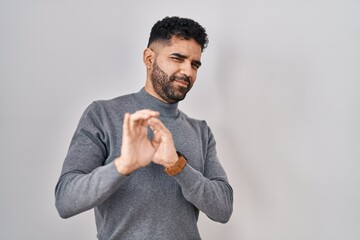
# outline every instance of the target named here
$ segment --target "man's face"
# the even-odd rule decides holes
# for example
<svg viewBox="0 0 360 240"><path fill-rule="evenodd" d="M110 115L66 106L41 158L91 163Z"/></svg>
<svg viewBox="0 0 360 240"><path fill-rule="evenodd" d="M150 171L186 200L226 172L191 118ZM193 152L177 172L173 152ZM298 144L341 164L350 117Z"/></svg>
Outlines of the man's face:
<svg viewBox="0 0 360 240"><path fill-rule="evenodd" d="M155 51L156 53L155 58L150 75L150 78L154 92L163 100L169 103L175 103L184 99L189 90L191 89L196 79L197 71L201 64L200 60L201 56L201 46L193 40L186 40L173 37L171 46L164 46L158 47Z"/></svg>

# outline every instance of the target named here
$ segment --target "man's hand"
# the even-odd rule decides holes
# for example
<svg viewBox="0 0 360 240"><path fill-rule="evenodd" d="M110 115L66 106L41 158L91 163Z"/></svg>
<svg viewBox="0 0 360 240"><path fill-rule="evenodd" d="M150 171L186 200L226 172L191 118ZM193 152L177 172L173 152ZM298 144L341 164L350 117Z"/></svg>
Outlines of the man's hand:
<svg viewBox="0 0 360 240"><path fill-rule="evenodd" d="M158 118L151 118L147 121L154 134L154 136L152 140L152 145L157 149L154 156L153 157L153 162L161 165L165 167L165 168L168 167L172 166L177 162L179 157L178 157L172 136L171 132L170 132Z"/></svg>
<svg viewBox="0 0 360 240"><path fill-rule="evenodd" d="M145 109L136 112L132 114L126 113L124 117L123 126L123 131L121 151L121 156L115 159L115 165L119 173L123 175L128 175L136 170L149 164L152 160L155 153L157 149L157 145L155 145L149 140L148 135L148 120L159 116L159 112L154 111Z"/></svg>

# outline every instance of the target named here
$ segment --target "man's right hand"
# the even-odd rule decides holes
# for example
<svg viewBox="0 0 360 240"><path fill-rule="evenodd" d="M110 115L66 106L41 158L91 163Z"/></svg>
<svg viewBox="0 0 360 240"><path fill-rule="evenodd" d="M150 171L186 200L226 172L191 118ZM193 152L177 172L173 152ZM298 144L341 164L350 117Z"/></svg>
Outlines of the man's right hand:
<svg viewBox="0 0 360 240"><path fill-rule="evenodd" d="M115 165L118 171L122 175L128 175L138 169L147 165L151 162L156 150L152 143L148 137L148 119L160 116L158 112L146 109L135 112L132 114L126 113L124 117L123 126L123 130L121 152L121 156L115 159Z"/></svg>

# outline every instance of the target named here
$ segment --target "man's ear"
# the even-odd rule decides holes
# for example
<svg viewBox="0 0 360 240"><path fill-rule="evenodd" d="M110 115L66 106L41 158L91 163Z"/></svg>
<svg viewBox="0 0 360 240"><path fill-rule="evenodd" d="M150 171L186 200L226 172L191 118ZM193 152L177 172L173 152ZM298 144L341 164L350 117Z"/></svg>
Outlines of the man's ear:
<svg viewBox="0 0 360 240"><path fill-rule="evenodd" d="M153 63L155 58L155 54L152 49L148 48L146 48L143 53L143 60L146 67L148 69L152 68Z"/></svg>

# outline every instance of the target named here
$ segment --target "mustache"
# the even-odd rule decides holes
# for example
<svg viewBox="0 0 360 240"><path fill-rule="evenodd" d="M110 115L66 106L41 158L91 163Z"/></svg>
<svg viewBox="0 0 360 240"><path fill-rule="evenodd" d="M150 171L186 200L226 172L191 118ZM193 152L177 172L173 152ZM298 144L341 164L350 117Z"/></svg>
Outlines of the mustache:
<svg viewBox="0 0 360 240"><path fill-rule="evenodd" d="M181 81L185 81L190 87L191 83L189 77L185 76L173 76L169 79L172 81L181 80Z"/></svg>

